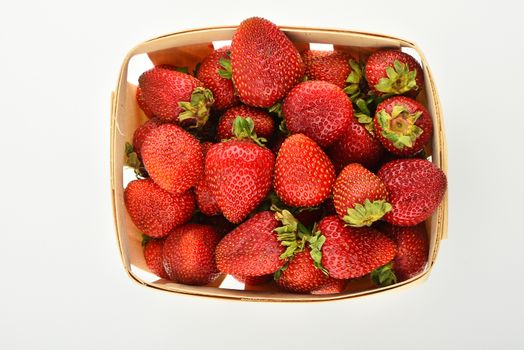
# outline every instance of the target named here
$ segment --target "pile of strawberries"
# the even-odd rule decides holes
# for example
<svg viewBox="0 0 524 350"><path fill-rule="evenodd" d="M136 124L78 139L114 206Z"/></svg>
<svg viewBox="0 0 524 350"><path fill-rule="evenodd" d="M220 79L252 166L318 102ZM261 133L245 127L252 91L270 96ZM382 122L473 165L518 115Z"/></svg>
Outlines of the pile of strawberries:
<svg viewBox="0 0 524 350"><path fill-rule="evenodd" d="M275 283L278 287L290 292L319 294L343 292L349 280L368 275L378 285L387 285L411 278L424 271L428 257L428 239L425 222L439 205L447 186L445 174L428 160L424 149L432 139L432 117L424 106L415 99L424 86L424 76L419 62L398 50L378 50L359 63L348 51L299 51L277 26L263 18L251 18L242 22L234 35L231 46L217 49L202 61L194 75L180 67L158 66L140 75L136 98L138 105L150 119L135 131L132 145L126 144L127 164L135 169L137 180L131 181L125 190L125 203L131 219L144 236L144 256L150 271L160 277L184 284L207 285L223 274L228 274L247 284Z"/></svg>

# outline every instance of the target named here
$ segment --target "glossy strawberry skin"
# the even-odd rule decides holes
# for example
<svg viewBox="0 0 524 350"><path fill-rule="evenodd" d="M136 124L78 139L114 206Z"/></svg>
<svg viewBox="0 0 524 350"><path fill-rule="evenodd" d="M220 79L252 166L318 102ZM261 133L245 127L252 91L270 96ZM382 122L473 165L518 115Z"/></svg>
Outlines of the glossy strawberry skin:
<svg viewBox="0 0 524 350"><path fill-rule="evenodd" d="M341 171L345 166L351 163L359 163L371 170L378 166L384 154L384 148L379 140L367 131L363 124L359 123L357 119L353 117L349 126L345 133L329 148L328 153L337 171Z"/></svg>
<svg viewBox="0 0 524 350"><path fill-rule="evenodd" d="M410 98L402 96L396 96L385 100L377 107L374 121L375 133L378 139L387 150L392 153L399 156L409 156L414 155L421 151L425 145L429 143L433 135L433 127L431 115L423 105L416 101ZM411 147L405 147L402 149L395 147L392 142L385 137L382 132L382 128L378 120L378 113L382 110L384 110L390 115L395 105L405 106L411 114L421 111L422 113L415 123L415 125L421 128L423 132L415 141Z"/></svg>
<svg viewBox="0 0 524 350"><path fill-rule="evenodd" d="M330 277L341 279L357 278L365 275L377 268L384 265L393 259L396 253L396 245L392 240L382 233L371 227L354 228L345 226L344 222L335 216L329 216L322 219L317 227L327 239L322 247L322 265L328 270Z"/></svg>
<svg viewBox="0 0 524 350"><path fill-rule="evenodd" d="M349 54L339 51L326 51L306 50L302 52L302 58L306 67L306 75L309 80L319 80L328 82L338 86L343 89L346 85L346 79L351 72L351 68L348 63L350 58Z"/></svg>
<svg viewBox="0 0 524 350"><path fill-rule="evenodd" d="M165 240L163 251L163 257L164 267L171 280L181 283L192 285L204 285L210 283L219 276L219 272L216 266L214 252L220 238L212 227L196 224L189 224L175 228Z"/></svg>
<svg viewBox="0 0 524 350"><path fill-rule="evenodd" d="M163 251L164 239L151 239L144 245L144 258L147 266L153 274L161 278L170 279L166 272L163 265Z"/></svg>
<svg viewBox="0 0 524 350"><path fill-rule="evenodd" d="M314 262L310 255L310 249L295 254L293 258L288 264L287 268L282 273L280 277L276 282L281 288L294 293L307 293L319 289L327 282L328 278L322 271L314 266Z"/></svg>
<svg viewBox="0 0 524 350"><path fill-rule="evenodd" d="M203 153L199 142L194 137L178 126L170 124L163 124L150 131L143 144L141 150L143 163L151 178L162 188L174 194L179 194L186 191L198 182L203 174Z"/></svg>
<svg viewBox="0 0 524 350"><path fill-rule="evenodd" d="M221 211L226 218L233 223L239 223L260 204L270 190L274 166L274 154L266 148L257 145L249 140L230 140L225 142L214 144L209 150L206 158L205 167L206 180L209 185Z"/></svg>
<svg viewBox="0 0 524 350"><path fill-rule="evenodd" d="M196 200L198 207L202 213L208 216L219 215L221 212L217 202L207 181L205 176L202 176L198 183L195 186L195 190ZM208 150L212 147L213 143L206 142L201 145L204 158L205 160Z"/></svg>
<svg viewBox="0 0 524 350"><path fill-rule="evenodd" d="M218 268L221 272L238 276L260 276L274 273L277 270L285 263L280 259L280 255L284 252L284 248L277 239L277 235L274 229L280 226L280 222L276 220L273 212L265 211L255 214L255 215L240 225L221 240L216 249L216 260Z"/></svg>
<svg viewBox="0 0 524 350"><path fill-rule="evenodd" d="M347 214L347 208L353 208L357 204L363 204L367 198L372 202L376 200L384 200L388 197L386 187L382 181L374 174L358 163L351 163L344 168L336 179L333 189L333 198L336 211L341 219Z"/></svg>
<svg viewBox="0 0 524 350"><path fill-rule="evenodd" d="M238 27L232 39L231 58L234 84L241 100L246 104L257 107L270 107L285 96L290 89L303 78L305 68L299 53L292 43L276 25L263 18L254 17L244 20Z"/></svg>
<svg viewBox="0 0 524 350"><path fill-rule="evenodd" d="M275 166L274 188L279 198L286 204L290 206L301 207L309 207L317 205L321 203L330 195L335 178L335 173L334 168L326 154L323 151L315 142L308 137L302 134L296 134L287 138L282 145L278 154Z"/></svg>
<svg viewBox="0 0 524 350"><path fill-rule="evenodd" d="M150 110L148 106L147 106L142 94L141 88L138 86L137 85L136 94L136 99L138 107L141 109L148 118L153 118L154 116L153 112Z"/></svg>
<svg viewBox="0 0 524 350"><path fill-rule="evenodd" d="M232 107L240 103L238 96L236 96L234 86L232 80L223 77L218 74L218 70L223 69L219 62L220 59L229 59L228 53L232 49L228 46L217 49L214 51L202 61L197 74L197 79L201 81L206 87L212 91L215 101L213 105L214 109L223 110Z"/></svg>
<svg viewBox="0 0 524 350"><path fill-rule="evenodd" d="M410 71L416 70L417 74L415 79L418 89L409 91L406 95L414 97L424 86L424 74L420 65L413 57L400 51L392 50L379 50L371 55L366 62L365 71L366 79L370 87L378 96L384 95L374 87L378 84L381 78L387 78L386 69L388 67L393 67L394 61L397 60L400 62L408 65Z"/></svg>
<svg viewBox="0 0 524 350"><path fill-rule="evenodd" d="M158 118L153 117L153 118L147 121L136 129L133 136L133 149L136 153L140 160L141 158L141 152L142 146L146 138L151 130L155 129L159 125L163 124L163 121Z"/></svg>
<svg viewBox="0 0 524 350"><path fill-rule="evenodd" d="M183 111L178 102L191 101L191 95L194 89L204 85L199 80L187 74L166 68L159 67L155 67L142 74L139 78L139 85L143 99L145 103L154 115L167 122L174 122L178 120L178 115Z"/></svg>
<svg viewBox="0 0 524 350"><path fill-rule="evenodd" d="M428 235L424 223L409 227L403 227L386 224L380 229L384 232L397 244L398 252L393 262L393 270L397 278L397 282L401 282L414 277L423 271L427 264L429 251Z"/></svg>
<svg viewBox="0 0 524 350"><path fill-rule="evenodd" d="M302 133L314 140L322 147L328 147L338 140L345 133L349 126L354 114L351 101L341 88L333 84L321 81L306 81L295 86L286 97L283 104L283 110L285 122L288 129L291 134Z"/></svg>
<svg viewBox="0 0 524 350"><path fill-rule="evenodd" d="M432 163L423 159L399 159L387 163L378 171L377 175L384 183L388 192L388 201L393 207L391 211L384 216L384 219L391 224L401 226L414 226L428 219L439 205L445 193L447 186L447 182L446 175Z"/></svg>
<svg viewBox="0 0 524 350"><path fill-rule="evenodd" d="M262 137L267 139L271 138L275 127L273 119L266 110L243 105L228 109L221 117L218 123L217 130L217 139L220 140L230 139L234 136L232 130L233 122L238 115L245 118L250 117L254 123L254 130L258 137Z"/></svg>
<svg viewBox="0 0 524 350"><path fill-rule="evenodd" d="M162 189L150 179L142 179L132 181L128 184L124 192L124 199L127 210L134 224L140 231L149 236L157 238L165 236L175 227L189 221L193 212L195 203L194 194L190 191L178 195L174 195Z"/></svg>
<svg viewBox="0 0 524 350"><path fill-rule="evenodd" d="M345 289L347 285L347 280L342 280L329 277L327 281L319 288L310 292L310 294L319 295L333 294L342 293Z"/></svg>

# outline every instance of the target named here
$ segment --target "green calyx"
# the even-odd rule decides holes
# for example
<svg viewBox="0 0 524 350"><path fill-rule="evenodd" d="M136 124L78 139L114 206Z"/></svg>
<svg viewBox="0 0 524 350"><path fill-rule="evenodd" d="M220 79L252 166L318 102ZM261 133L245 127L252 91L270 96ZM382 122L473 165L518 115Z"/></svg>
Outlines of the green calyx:
<svg viewBox="0 0 524 350"><path fill-rule="evenodd" d="M344 89L344 91L350 98L353 101L361 95L360 84L361 86L363 75L363 66L357 62L350 58L349 63L351 71L346 80L347 85Z"/></svg>
<svg viewBox="0 0 524 350"><path fill-rule="evenodd" d="M219 60L219 64L222 68L217 69L217 73L223 78L228 79L232 79L232 67L230 59L226 58L220 58Z"/></svg>
<svg viewBox="0 0 524 350"><path fill-rule="evenodd" d="M417 138L423 133L423 130L415 124L419 117L421 116L422 112L418 111L413 114L409 112L405 106L399 105L395 105L390 115L384 110L379 111L377 116L379 125L382 129L382 135L393 144L396 148L401 150L405 147L412 147Z"/></svg>
<svg viewBox="0 0 524 350"><path fill-rule="evenodd" d="M373 101L369 101L362 98L358 98L354 101L355 109L355 116L360 124L363 124L367 131L372 135L374 135L374 127L373 118L370 111L368 105Z"/></svg>
<svg viewBox="0 0 524 350"><path fill-rule="evenodd" d="M236 139L240 140L245 139L250 139L260 146L264 146L264 143L268 141L263 137L258 137L254 129L254 123L252 119L248 117L246 118L239 116L237 116L233 122L232 131Z"/></svg>
<svg viewBox="0 0 524 350"><path fill-rule="evenodd" d="M316 230L316 225L313 229L313 233L306 227L296 219L290 211L286 209L282 210L275 205L272 205L270 210L275 211L275 218L281 222L283 225L275 229L278 241L287 249L280 255L280 259L286 260L285 265L275 273L275 279L279 278L281 273L286 269L288 264L296 254L303 251L308 245L310 249L310 255L314 262L314 266L319 269L328 276L328 271L321 265L322 256L321 249L326 239L320 231Z"/></svg>
<svg viewBox="0 0 524 350"><path fill-rule="evenodd" d="M397 283L397 278L394 272L393 267L393 263L391 262L383 266L379 267L371 272L371 278L373 282L377 285L382 287L390 285Z"/></svg>
<svg viewBox="0 0 524 350"><path fill-rule="evenodd" d="M384 215L392 210L392 205L384 200L376 200L372 202L368 199L366 199L363 204L357 204L352 208L347 208L347 214L343 218L347 225L348 226L356 227L371 226L373 222L374 222L382 218Z"/></svg>
<svg viewBox="0 0 524 350"><path fill-rule="evenodd" d="M186 66L182 66L184 67L175 67L175 71L187 74L189 74L189 68Z"/></svg>
<svg viewBox="0 0 524 350"><path fill-rule="evenodd" d="M282 108L282 102L277 102L272 106L268 108L268 112L271 113L276 114L277 117L281 119L280 123L279 124L279 129L283 134L288 135L289 133L285 121Z"/></svg>
<svg viewBox="0 0 524 350"><path fill-rule="evenodd" d="M142 247L145 247L146 243L153 239L151 237L144 234L142 234L142 241L141 243Z"/></svg>
<svg viewBox="0 0 524 350"><path fill-rule="evenodd" d="M127 142L126 142L125 146L126 162L125 164L130 167L133 168L136 176L138 179L150 177L149 176L145 168L140 160L131 143Z"/></svg>
<svg viewBox="0 0 524 350"><path fill-rule="evenodd" d="M178 102L179 106L184 110L179 114L178 118L181 123L187 120L195 120L195 124L190 127L196 128L200 128L206 124L210 114L210 108L214 102L214 98L211 90L202 87L198 87L193 90L190 102Z"/></svg>
<svg viewBox="0 0 524 350"><path fill-rule="evenodd" d="M381 78L375 88L382 93L389 94L400 95L412 90L418 90L419 88L416 82L417 71L415 70L410 71L407 63L402 63L398 60L394 60L393 67L390 66L386 68L387 77Z"/></svg>

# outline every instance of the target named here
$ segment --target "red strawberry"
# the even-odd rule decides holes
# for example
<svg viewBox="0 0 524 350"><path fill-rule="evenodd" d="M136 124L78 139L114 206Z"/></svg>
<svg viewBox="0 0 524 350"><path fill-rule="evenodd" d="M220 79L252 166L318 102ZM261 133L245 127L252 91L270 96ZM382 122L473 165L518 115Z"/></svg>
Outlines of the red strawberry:
<svg viewBox="0 0 524 350"><path fill-rule="evenodd" d="M353 163L346 166L339 175L336 180L333 189L333 199L337 214L342 219L349 225L354 227L371 226L372 223L381 218L391 209L391 205L386 202L387 194L386 187L378 177L358 163Z"/></svg>
<svg viewBox="0 0 524 350"><path fill-rule="evenodd" d="M203 60L197 73L197 77L206 87L212 91L215 100L213 107L219 110L223 110L239 104L239 98L235 95L235 91L231 77L231 65L229 55L231 48L228 46L217 49Z"/></svg>
<svg viewBox="0 0 524 350"><path fill-rule="evenodd" d="M419 91L423 89L424 83L424 75L420 64L411 56L400 51L392 50L380 50L371 55L366 63L365 70L365 75L371 89L380 96L385 95L396 95L407 94L411 96L416 96Z"/></svg>
<svg viewBox="0 0 524 350"><path fill-rule="evenodd" d="M329 216L320 221L318 229L325 238L325 242L322 246L322 266L329 272L329 276L338 279L345 279L361 277L369 273L379 267L384 265L393 259L396 253L396 247L394 242L382 233L370 227L354 228L345 226L344 222L335 216Z"/></svg>
<svg viewBox="0 0 524 350"><path fill-rule="evenodd" d="M352 118L347 131L329 148L328 153L337 171L341 170L347 165L351 163L359 163L369 169L375 168L379 163L384 153L384 149L380 141L368 132L363 124L359 123L356 118Z"/></svg>
<svg viewBox="0 0 524 350"><path fill-rule="evenodd" d="M388 201L392 206L392 210L384 216L384 219L391 224L401 226L414 226L424 221L431 216L440 203L446 190L447 184L446 176L443 171L438 168L432 163L426 160L420 159L399 159L385 164L378 172L378 176L384 183L388 192Z"/></svg>
<svg viewBox="0 0 524 350"><path fill-rule="evenodd" d="M392 267L398 282L406 280L417 275L423 271L427 263L429 251L428 238L424 223L410 227L406 227L396 226L388 224L384 225L383 230L386 234L396 242L398 248L398 252L393 262Z"/></svg>
<svg viewBox="0 0 524 350"><path fill-rule="evenodd" d="M205 176L203 176L200 180L195 186L195 192L197 204L201 212L206 215L210 216L217 215L221 213L220 209ZM204 158L205 159L208 151L212 147L213 143L206 142L201 145Z"/></svg>
<svg viewBox="0 0 524 350"><path fill-rule="evenodd" d="M263 18L254 17L245 20L239 25L232 39L231 58L233 81L241 100L247 104L258 107L270 107L285 96L290 89L303 77L305 68L299 53L292 43L276 25Z"/></svg>
<svg viewBox="0 0 524 350"><path fill-rule="evenodd" d="M377 108L374 120L374 124L377 137L387 150L397 155L404 156L409 156L420 152L423 148L431 139L433 131L432 120L430 115L423 105L416 101L406 97L400 96L396 96L383 101Z"/></svg>
<svg viewBox="0 0 524 350"><path fill-rule="evenodd" d="M258 285L266 283L274 279L272 274L267 274L269 275L253 276L232 276L240 282L245 284L246 285Z"/></svg>
<svg viewBox="0 0 524 350"><path fill-rule="evenodd" d="M296 293L308 293L322 287L328 280L328 276L323 273L319 268L315 267L314 262L310 254L311 250L308 248L300 252L296 253L280 276L276 281L279 286L288 291Z"/></svg>
<svg viewBox="0 0 524 350"><path fill-rule="evenodd" d="M178 126L170 124L163 124L150 131L143 144L141 150L143 162L150 176L159 186L168 191L177 194L184 192L197 183L203 174L203 156L200 144L195 138Z"/></svg>
<svg viewBox="0 0 524 350"><path fill-rule="evenodd" d="M141 109L148 118L153 118L154 116L153 112L152 112L146 104L144 99L142 95L141 89L138 85L136 91L136 99L138 107Z"/></svg>
<svg viewBox="0 0 524 350"><path fill-rule="evenodd" d="M219 121L217 128L217 139L220 140L228 139L234 137L232 128L233 126L233 122L238 115L245 118L250 117L254 123L254 130L257 136L268 139L272 136L274 129L274 123L273 119L266 110L243 105L241 106L233 107L226 111Z"/></svg>
<svg viewBox="0 0 524 350"><path fill-rule="evenodd" d="M149 268L151 272L161 278L170 279L166 272L163 265L163 251L164 239L148 239L144 246L144 256L147 267Z"/></svg>
<svg viewBox="0 0 524 350"><path fill-rule="evenodd" d="M219 272L216 266L214 252L220 238L212 227L198 224L189 224L175 228L165 240L163 254L164 268L171 279L179 283L194 285L204 285L210 283L219 276Z"/></svg>
<svg viewBox="0 0 524 350"><path fill-rule="evenodd" d="M213 145L208 152L205 163L205 169L206 179L218 204L224 216L233 223L239 223L247 217L261 202L266 196L270 190L274 164L274 157L271 151L248 138L258 139L253 132L254 128L253 121L249 118L236 118L235 123L235 133L237 138Z"/></svg>
<svg viewBox="0 0 524 350"><path fill-rule="evenodd" d="M343 89L346 84L346 80L351 72L351 68L348 63L350 56L344 52L338 51L326 51L306 50L302 52L302 58L306 67L306 75L309 80L319 80L328 82L338 86Z"/></svg>
<svg viewBox="0 0 524 350"><path fill-rule="evenodd" d="M155 129L159 125L163 124L163 121L158 118L154 117L143 124L136 129L133 136L133 148L140 160L141 158L141 152L142 146L146 138L151 130Z"/></svg>
<svg viewBox="0 0 524 350"><path fill-rule="evenodd" d="M124 192L124 199L127 210L133 222L140 231L149 236L157 238L167 235L173 228L190 220L194 207L194 197L193 193L189 191L178 195L174 195L162 189L150 179L141 179L132 181L128 184Z"/></svg>
<svg viewBox="0 0 524 350"><path fill-rule="evenodd" d="M312 294L318 295L342 293L344 291L347 284L347 280L336 279L334 278L329 277L327 281L320 288L310 292Z"/></svg>
<svg viewBox="0 0 524 350"><path fill-rule="evenodd" d="M256 214L227 235L221 240L216 249L216 261L219 270L224 273L241 276L260 276L274 273L284 264L284 260L280 260L280 255L284 253L284 248L277 239L277 234L274 230L280 225L279 221L275 218L275 214L269 211L264 211Z"/></svg>
<svg viewBox="0 0 524 350"><path fill-rule="evenodd" d="M166 68L160 67L155 67L142 74L139 78L139 84L144 101L154 115L167 122L183 121L189 119L194 119L196 126L200 127L206 123L209 116L209 110L211 105L214 101L213 96L210 90L203 88L203 84L197 79L187 74Z"/></svg>
<svg viewBox="0 0 524 350"><path fill-rule="evenodd" d="M322 150L315 142L308 137L302 134L296 134L287 138L282 145L278 154L275 166L274 188L278 196L286 205L300 207L308 207L317 205L321 203L330 195L335 176L334 168L326 154Z"/></svg>
<svg viewBox="0 0 524 350"><path fill-rule="evenodd" d="M284 119L288 130L291 134L302 133L314 140L322 147L327 147L331 145L345 133L348 128L353 117L353 109L351 101L341 88L333 84L322 81L306 81L295 86L286 97L283 104Z"/></svg>

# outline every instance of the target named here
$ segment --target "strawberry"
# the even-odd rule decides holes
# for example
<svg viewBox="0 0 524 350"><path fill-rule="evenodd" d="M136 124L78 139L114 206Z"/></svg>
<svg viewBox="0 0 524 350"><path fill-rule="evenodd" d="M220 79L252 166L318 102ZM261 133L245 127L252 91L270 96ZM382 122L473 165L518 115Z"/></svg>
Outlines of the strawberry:
<svg viewBox="0 0 524 350"><path fill-rule="evenodd" d="M354 117L351 121L347 131L328 149L328 154L338 172L351 163L359 163L369 169L375 168L379 163L384 153L384 149L380 141L376 138Z"/></svg>
<svg viewBox="0 0 524 350"><path fill-rule="evenodd" d="M235 87L243 103L257 107L270 107L285 96L290 89L301 80L304 74L305 68L299 53L293 44L275 24L263 18L254 17L245 20L239 25L233 37L231 51L232 76Z"/></svg>
<svg viewBox="0 0 524 350"><path fill-rule="evenodd" d="M419 91L423 89L424 83L424 75L420 64L411 56L400 51L392 50L381 50L372 54L366 62L365 71L366 78L371 89L379 96L388 95L398 95L407 94L411 96L416 96Z"/></svg>
<svg viewBox="0 0 524 350"><path fill-rule="evenodd" d="M377 108L374 120L374 124L377 137L387 150L397 155L404 156L409 156L420 152L423 148L432 138L433 129L431 116L424 106L415 100L402 96L396 96L383 101Z"/></svg>
<svg viewBox="0 0 524 350"><path fill-rule="evenodd" d="M340 173L335 182L333 189L333 199L337 214L342 219L349 225L354 227L371 226L372 223L381 218L388 212L391 211L391 205L386 202L387 194L386 187L378 177L358 163L353 163L346 166Z"/></svg>
<svg viewBox="0 0 524 350"><path fill-rule="evenodd" d="M158 118L154 117L147 121L136 129L133 136L133 148L137 155L140 160L141 158L141 152L142 146L146 138L151 130L155 129L159 125L163 124L163 121Z"/></svg>
<svg viewBox="0 0 524 350"><path fill-rule="evenodd" d="M179 194L186 191L198 182L203 174L203 156L201 147L198 140L178 126L170 124L163 124L151 130L142 145L141 151L144 165L151 178L162 188L174 194Z"/></svg>
<svg viewBox="0 0 524 350"><path fill-rule="evenodd" d="M322 287L329 279L327 275L323 273L321 269L315 267L314 262L311 256L311 252L310 247L304 250L295 254L286 267L282 272L276 282L282 288L288 291L296 293L308 293Z"/></svg>
<svg viewBox="0 0 524 350"><path fill-rule="evenodd" d="M274 129L274 122L272 117L264 109L260 109L244 105L239 106L228 109L219 120L217 128L217 140L224 140L234 137L233 130L233 123L237 116L240 116L244 118L251 118L254 123L254 131L259 136L268 139L272 136Z"/></svg>
<svg viewBox="0 0 524 350"><path fill-rule="evenodd" d="M218 49L213 52L203 60L197 73L197 77L212 93L215 100L213 107L219 110L223 110L239 104L239 99L236 95L232 80L231 81L232 76L231 65L229 56L231 48L227 46Z"/></svg>
<svg viewBox="0 0 524 350"><path fill-rule="evenodd" d="M153 112L150 109L146 104L146 103L142 95L141 87L137 86L136 93L136 99L138 107L141 109L148 118L153 118L154 116Z"/></svg>
<svg viewBox="0 0 524 350"><path fill-rule="evenodd" d="M427 264L429 251L428 238L425 225L423 223L410 227L403 227L386 224L381 228L397 245L398 251L396 256L392 263L392 269L396 277L396 281L400 282L411 278L422 272Z"/></svg>
<svg viewBox="0 0 524 350"><path fill-rule="evenodd" d="M274 164L274 157L272 152L266 148L256 143L261 141L254 132L254 124L250 118L244 119L238 116L235 122L235 132L236 138L215 144L209 149L205 162L205 176L208 183L221 211L226 218L233 223L239 223L247 217L262 201L270 191Z"/></svg>
<svg viewBox="0 0 524 350"><path fill-rule="evenodd" d="M141 179L132 181L128 184L124 192L124 199L127 210L133 222L140 231L149 236L157 238L167 235L173 228L190 220L194 207L194 197L193 193L189 191L178 195L174 195L162 189L150 179Z"/></svg>
<svg viewBox="0 0 524 350"><path fill-rule="evenodd" d="M314 140L322 147L327 147L331 145L345 133L348 128L353 117L353 109L351 101L340 87L324 81L306 81L295 86L286 97L282 107L285 123L287 128L291 134L302 133Z"/></svg>
<svg viewBox="0 0 524 350"><path fill-rule="evenodd" d="M220 275L215 262L214 252L220 238L212 227L198 224L189 224L175 228L165 240L163 251L163 257L164 267L171 280L181 283L192 285L204 285L210 283Z"/></svg>
<svg viewBox="0 0 524 350"><path fill-rule="evenodd" d="M309 80L319 80L328 82L338 86L343 89L346 84L346 80L351 71L351 68L348 63L350 56L342 51L326 51L306 50L302 52L302 58L306 67L306 75Z"/></svg>
<svg viewBox="0 0 524 350"><path fill-rule="evenodd" d="M325 283L319 288L310 292L312 294L318 295L342 293L345 289L347 284L347 280L336 279L334 278L329 277Z"/></svg>
<svg viewBox="0 0 524 350"><path fill-rule="evenodd" d="M286 205L298 207L309 207L317 205L321 203L330 195L333 183L335 179L335 170L328 157L318 145L310 138L302 134L295 134L286 139L279 150L275 166L274 188L278 196Z"/></svg>
<svg viewBox="0 0 524 350"><path fill-rule="evenodd" d="M163 253L164 239L148 239L143 242L144 248L144 258L147 266L151 272L161 278L170 279L166 272L163 265Z"/></svg>
<svg viewBox="0 0 524 350"><path fill-rule="evenodd" d="M338 279L345 279L361 277L369 273L379 267L384 265L393 259L396 253L396 247L394 242L384 234L370 227L355 228L345 226L344 222L335 216L329 216L321 220L318 226L321 235L326 238L321 250L322 256L321 262L323 267L329 272L329 276Z"/></svg>
<svg viewBox="0 0 524 350"><path fill-rule="evenodd" d="M261 276L273 273L283 266L284 261L279 258L286 251L277 239L277 234L274 230L279 226L279 221L275 218L275 214L269 211L263 211L255 215L240 225L221 240L216 249L216 261L218 268L221 272L238 276Z"/></svg>
<svg viewBox="0 0 524 350"><path fill-rule="evenodd" d="M203 214L210 216L217 215L221 213L220 209L213 194L208 182L206 181L206 177L202 176L198 183L195 186L195 190L196 200L198 207ZM212 147L213 143L206 142L201 145L204 158L205 159L208 151Z"/></svg>
<svg viewBox="0 0 524 350"><path fill-rule="evenodd" d="M267 274L269 275L253 276L233 276L234 278L240 282L245 284L246 285L258 285L263 284L269 282L274 279L272 274Z"/></svg>
<svg viewBox="0 0 524 350"><path fill-rule="evenodd" d="M194 120L194 126L201 127L206 123L209 116L210 107L214 101L213 96L210 90L204 88L202 82L190 75L166 68L160 67L155 67L142 74L139 78L139 86L145 103L154 115L167 122L173 122L177 121L182 122L189 119Z"/></svg>
<svg viewBox="0 0 524 350"><path fill-rule="evenodd" d="M392 210L384 216L384 219L391 224L401 226L414 226L424 221L431 216L440 203L446 190L447 184L446 176L443 171L427 160L421 159L399 159L387 163L378 171L377 175L383 182L388 192L388 201L392 206Z"/></svg>

